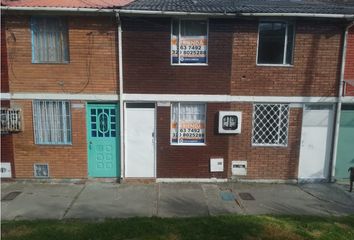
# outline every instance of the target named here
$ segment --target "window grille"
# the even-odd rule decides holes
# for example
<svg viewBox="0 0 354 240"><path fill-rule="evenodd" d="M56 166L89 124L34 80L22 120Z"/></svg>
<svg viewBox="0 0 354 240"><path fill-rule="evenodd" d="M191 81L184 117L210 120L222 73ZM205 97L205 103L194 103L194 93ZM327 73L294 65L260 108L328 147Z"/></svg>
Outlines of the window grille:
<svg viewBox="0 0 354 240"><path fill-rule="evenodd" d="M18 132L22 130L22 117L21 110L19 109L5 108L1 108L1 133L16 132Z"/></svg>
<svg viewBox="0 0 354 240"><path fill-rule="evenodd" d="M36 164L32 165L34 166L34 176L38 178L48 178L49 176L49 165L47 164Z"/></svg>
<svg viewBox="0 0 354 240"><path fill-rule="evenodd" d="M69 102L65 101L38 101L33 101L33 112L34 116L33 120L34 124L35 144L71 144L71 122L70 109Z"/></svg>
<svg viewBox="0 0 354 240"><path fill-rule="evenodd" d="M255 104L253 111L253 133L252 142L254 146L287 146L288 142L288 136L289 114L289 104Z"/></svg>
<svg viewBox="0 0 354 240"><path fill-rule="evenodd" d="M32 17L31 21L32 39L32 59L34 63L63 63L68 62L67 29L65 22L63 19L56 17Z"/></svg>

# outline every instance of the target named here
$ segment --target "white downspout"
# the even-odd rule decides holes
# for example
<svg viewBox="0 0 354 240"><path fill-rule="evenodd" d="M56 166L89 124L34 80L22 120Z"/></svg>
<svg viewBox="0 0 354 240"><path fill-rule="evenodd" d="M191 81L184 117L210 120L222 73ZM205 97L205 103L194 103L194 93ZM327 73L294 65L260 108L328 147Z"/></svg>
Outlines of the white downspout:
<svg viewBox="0 0 354 240"><path fill-rule="evenodd" d="M338 101L336 110L336 114L334 130L334 136L333 140L334 142L332 152L332 164L330 164L331 168L330 177L329 181L333 181L335 174L336 159L337 157L338 146L339 130L340 126L341 110L343 98L344 80L345 68L346 58L347 40L348 32L349 28L353 26L354 22L353 22L347 26L345 30L343 42L342 55L341 69L339 85L338 96Z"/></svg>
<svg viewBox="0 0 354 240"><path fill-rule="evenodd" d="M124 141L125 137L124 130L124 112L123 85L123 61L122 40L122 26L120 17L118 12L116 12L116 16L118 27L118 55L119 75L119 101L120 121L120 151L121 175L120 173L121 178L124 178L125 159L124 158Z"/></svg>

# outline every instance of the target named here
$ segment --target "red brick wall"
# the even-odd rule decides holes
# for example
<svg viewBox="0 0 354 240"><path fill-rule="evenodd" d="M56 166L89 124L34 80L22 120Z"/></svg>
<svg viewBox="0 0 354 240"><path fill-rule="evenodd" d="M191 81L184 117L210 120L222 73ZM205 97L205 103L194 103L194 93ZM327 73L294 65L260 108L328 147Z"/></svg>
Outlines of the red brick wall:
<svg viewBox="0 0 354 240"><path fill-rule="evenodd" d="M294 65L290 67L273 67L256 65L258 29L258 20L237 20L209 19L209 65L201 67L193 66L170 66L170 35L171 27L169 18L124 18L123 48L124 52L124 91L128 93L195 94L220 94L268 96L336 96L340 71L341 47L343 24L324 21L306 21L302 20L296 22L296 29L294 55Z"/></svg>
<svg viewBox="0 0 354 240"><path fill-rule="evenodd" d="M1 86L0 91L4 93L9 91L8 72L7 56L6 39L5 25L3 17L1 15Z"/></svg>
<svg viewBox="0 0 354 240"><path fill-rule="evenodd" d="M236 22L234 29L233 53L231 85L231 91L232 95L281 96L336 96L340 71L341 45L343 26L339 23L332 23L320 21L296 21L296 27L294 57L294 64L290 67L280 67L256 66L256 61L258 30L258 25L256 21L247 20Z"/></svg>
<svg viewBox="0 0 354 240"><path fill-rule="evenodd" d="M227 178L227 169L222 173L210 173L209 168L210 157L223 157L225 169L229 164L228 161L228 136L218 134L217 132L218 120L218 111L223 110L227 110L230 108L228 103L208 103L207 106L206 129L206 146L172 146L170 143L170 107L157 107L157 178L208 178L212 177L223 178Z"/></svg>
<svg viewBox="0 0 354 240"><path fill-rule="evenodd" d="M248 171L246 179L293 179L297 178L301 133L302 113L302 109L295 108L291 108L289 118L288 147L266 147L252 146L252 123L253 105L249 103L232 103L232 110L237 111L242 111L242 130L241 134L231 135L229 149L229 160L230 164L228 168L229 173L231 176L231 160L246 160L248 165Z"/></svg>
<svg viewBox="0 0 354 240"><path fill-rule="evenodd" d="M172 94L180 93L191 94L199 94L203 93L212 94L229 94L230 90L230 69L231 63L232 25L231 21L210 19L209 24L209 43L208 66L171 66L170 44L171 24L170 18L123 18L123 42L124 74L124 93L149 93Z"/></svg>
<svg viewBox="0 0 354 240"><path fill-rule="evenodd" d="M15 170L13 154L13 140L12 135L8 134L10 135L1 135L1 162L9 162L11 163L12 177L15 177Z"/></svg>
<svg viewBox="0 0 354 240"><path fill-rule="evenodd" d="M15 177L15 168L14 164L13 147L13 138L11 134L1 134L1 145L0 149L1 153L1 162L9 162L11 163L12 177ZM10 101L1 101L1 107L10 107Z"/></svg>
<svg viewBox="0 0 354 240"><path fill-rule="evenodd" d="M351 80L354 81L354 26L349 29L347 41L347 47L345 73L345 77L343 77L347 80ZM347 84L346 85L346 91L345 95L348 96L354 96L354 82L353 85Z"/></svg>
<svg viewBox="0 0 354 240"><path fill-rule="evenodd" d="M256 147L252 146L252 121L253 105L249 103L207 103L207 110L206 146L172 146L170 143L170 107L159 107L157 111L157 178L211 178L211 177L224 178L231 177L231 160L246 160L248 163L248 173L245 179L296 179L297 177L301 133L302 109L295 108L291 108L290 115L288 147ZM219 134L217 129L218 125L218 111L225 110L242 111L242 130L241 134ZM209 163L210 157L224 157L225 171L222 173L210 173L209 168Z"/></svg>
<svg viewBox="0 0 354 240"><path fill-rule="evenodd" d="M24 100L22 101L18 100L16 101L12 101L12 107L19 107L23 110L24 126L24 131L17 134L13 134L14 155L14 159L16 167L16 178L33 178L33 163L49 163L50 178L87 178L87 156L86 133L86 124L85 109L71 109L72 123L72 145L38 145L34 144L34 136L32 116L33 115L32 106L32 101ZM74 101L71 103L81 103L78 101Z"/></svg>
<svg viewBox="0 0 354 240"><path fill-rule="evenodd" d="M30 21L30 16L22 15L8 15L6 18L6 25L7 47L10 81L10 88L11 92L41 92L64 93L109 93L113 94L118 92L118 86L116 54L117 50L116 31L116 26L114 18L107 17L71 16L65 17L68 23L69 51L70 64L32 64L32 59Z"/></svg>

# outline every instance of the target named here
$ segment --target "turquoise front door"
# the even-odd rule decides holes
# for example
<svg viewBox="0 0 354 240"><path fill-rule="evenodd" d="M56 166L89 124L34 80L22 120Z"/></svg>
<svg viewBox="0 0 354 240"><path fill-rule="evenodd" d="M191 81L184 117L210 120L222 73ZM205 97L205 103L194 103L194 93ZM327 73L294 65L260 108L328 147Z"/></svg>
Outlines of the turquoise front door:
<svg viewBox="0 0 354 240"><path fill-rule="evenodd" d="M119 177L120 173L120 163L119 158L120 154L119 133L119 112L116 104L87 104L87 114L88 158L88 177Z"/></svg>

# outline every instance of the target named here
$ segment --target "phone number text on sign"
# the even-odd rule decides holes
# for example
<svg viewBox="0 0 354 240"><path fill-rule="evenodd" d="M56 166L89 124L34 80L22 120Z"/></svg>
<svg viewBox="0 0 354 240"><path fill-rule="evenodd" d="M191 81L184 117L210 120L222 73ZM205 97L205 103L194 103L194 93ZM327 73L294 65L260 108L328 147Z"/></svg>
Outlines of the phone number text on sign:
<svg viewBox="0 0 354 240"><path fill-rule="evenodd" d="M207 61L207 41L206 37L202 36L198 36L200 37L183 37L181 40L180 45L180 49L178 49L177 40L178 39L172 39L172 57L173 63L206 63ZM178 55L179 52L179 57Z"/></svg>

